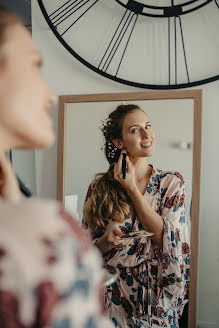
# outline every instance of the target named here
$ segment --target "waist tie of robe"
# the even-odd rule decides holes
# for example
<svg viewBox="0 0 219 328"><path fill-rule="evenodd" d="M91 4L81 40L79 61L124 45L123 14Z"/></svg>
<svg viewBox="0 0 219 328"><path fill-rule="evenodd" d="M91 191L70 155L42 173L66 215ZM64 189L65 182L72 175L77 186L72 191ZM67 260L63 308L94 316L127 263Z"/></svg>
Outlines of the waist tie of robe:
<svg viewBox="0 0 219 328"><path fill-rule="evenodd" d="M143 271L139 272L139 279L141 282L142 287L139 286L140 290L138 291L141 295L138 297L142 299L142 303L138 301L138 305L137 312L140 316L146 316L147 314L148 318L149 327L152 327L152 291L154 278L152 274L152 266L158 266L158 261L153 259L154 260L148 260L144 262L144 267Z"/></svg>

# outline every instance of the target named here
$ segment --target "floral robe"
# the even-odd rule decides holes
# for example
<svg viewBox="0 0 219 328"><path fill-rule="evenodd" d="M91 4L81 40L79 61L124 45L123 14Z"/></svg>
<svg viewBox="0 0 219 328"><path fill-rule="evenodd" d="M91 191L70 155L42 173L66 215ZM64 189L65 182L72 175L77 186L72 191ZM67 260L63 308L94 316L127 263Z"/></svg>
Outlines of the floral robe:
<svg viewBox="0 0 219 328"><path fill-rule="evenodd" d="M118 250L113 249L104 256L106 263L119 269L120 273L119 279L112 285L105 290L105 306L108 313L115 326L119 328L133 327L168 327L175 328L179 327L178 320L182 313L184 306L188 300L189 270L190 252L188 228L186 223L184 202L185 196L185 184L182 176L178 172L164 171L154 168L144 195L146 200L157 213L162 217L164 222L163 243L163 247L161 250L149 237L133 238L127 246ZM123 224L117 224L125 234L131 231L139 231L143 230L142 224L138 218L133 218L129 217ZM116 225L114 221L106 222L106 231ZM93 236L94 240L102 236Z"/></svg>
<svg viewBox="0 0 219 328"><path fill-rule="evenodd" d="M17 205L13 205L0 199L0 328L112 328L112 323L104 315L104 293L102 285L103 278L102 261L97 249L93 247L90 239L88 239L87 234L71 216L62 209L58 203L52 201L32 200L26 200Z"/></svg>

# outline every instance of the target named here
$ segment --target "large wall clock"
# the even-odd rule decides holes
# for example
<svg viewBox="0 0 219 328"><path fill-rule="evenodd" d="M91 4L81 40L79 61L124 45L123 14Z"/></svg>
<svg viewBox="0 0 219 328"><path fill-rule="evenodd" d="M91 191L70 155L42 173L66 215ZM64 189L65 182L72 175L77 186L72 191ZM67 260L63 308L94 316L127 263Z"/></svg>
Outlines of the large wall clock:
<svg viewBox="0 0 219 328"><path fill-rule="evenodd" d="M173 89L190 87L214 81L219 79L219 62L218 58L219 52L219 0L144 0L138 1L128 0L37 0L42 12L50 28L61 43L72 55L89 68L105 77L118 82L136 87L154 89Z"/></svg>

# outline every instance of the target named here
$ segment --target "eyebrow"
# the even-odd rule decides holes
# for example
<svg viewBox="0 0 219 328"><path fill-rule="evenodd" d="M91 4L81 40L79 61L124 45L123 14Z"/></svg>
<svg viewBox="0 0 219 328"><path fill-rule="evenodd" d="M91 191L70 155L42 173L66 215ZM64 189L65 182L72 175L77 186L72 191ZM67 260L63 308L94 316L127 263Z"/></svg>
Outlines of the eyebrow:
<svg viewBox="0 0 219 328"><path fill-rule="evenodd" d="M137 124L130 126L129 129L135 126L140 126ZM151 123L151 121L147 121L145 124L146 125L149 123Z"/></svg>

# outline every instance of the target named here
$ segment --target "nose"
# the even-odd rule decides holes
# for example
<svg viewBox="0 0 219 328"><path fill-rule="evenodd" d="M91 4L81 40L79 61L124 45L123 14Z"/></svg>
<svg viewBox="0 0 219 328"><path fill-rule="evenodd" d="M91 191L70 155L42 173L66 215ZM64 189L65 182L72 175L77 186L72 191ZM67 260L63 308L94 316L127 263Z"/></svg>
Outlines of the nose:
<svg viewBox="0 0 219 328"><path fill-rule="evenodd" d="M141 134L141 135L143 139L147 139L149 135L149 131L145 129L142 129Z"/></svg>

